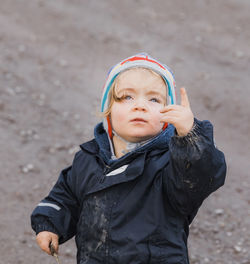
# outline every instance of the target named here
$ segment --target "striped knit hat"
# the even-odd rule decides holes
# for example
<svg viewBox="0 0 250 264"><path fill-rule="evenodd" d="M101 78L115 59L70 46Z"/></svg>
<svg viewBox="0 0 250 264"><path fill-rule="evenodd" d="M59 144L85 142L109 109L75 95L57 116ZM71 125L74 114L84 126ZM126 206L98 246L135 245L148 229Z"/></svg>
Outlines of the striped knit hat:
<svg viewBox="0 0 250 264"><path fill-rule="evenodd" d="M145 53L140 53L125 59L120 62L111 68L108 74L106 81L104 85L103 90L101 105L101 112L105 112L108 108L109 104L109 92L115 79L120 73L125 71L131 68L139 67L146 68L150 69L157 73L163 78L166 83L168 99L169 104L175 104L176 102L175 83L174 76L170 69L165 65L156 60ZM112 129L109 117L107 117L103 122L105 128L111 139L112 137Z"/></svg>

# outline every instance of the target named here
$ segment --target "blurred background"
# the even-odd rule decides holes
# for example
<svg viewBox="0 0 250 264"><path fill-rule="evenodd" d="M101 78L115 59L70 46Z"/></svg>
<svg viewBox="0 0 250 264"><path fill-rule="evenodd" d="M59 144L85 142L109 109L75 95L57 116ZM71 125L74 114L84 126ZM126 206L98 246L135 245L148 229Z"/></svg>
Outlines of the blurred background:
<svg viewBox="0 0 250 264"><path fill-rule="evenodd" d="M1 164L0 183L0 263L6 264L37 263L56 263L53 258L40 251L35 241L35 235L30 226L30 215L34 207L49 191L63 168L71 164L74 154L79 148L79 144L93 137L93 128L99 120L98 114L102 89L109 68L122 59L140 52L146 52L170 67L175 74L178 93L181 86L186 87L195 116L200 119L210 119L214 125L216 146L225 152L228 168L226 185L208 198L204 203L191 227L189 243L190 259L192 264L214 263L219 264L250 264L250 145L249 141L250 133L250 87L249 83L250 65L250 2L246 0L203 0L171 1L161 0L151 1L135 0L121 1L109 0L105 1L89 0L0 0L0 142L1 146L0 159ZM60 247L61 263L75 263L75 247L73 239Z"/></svg>

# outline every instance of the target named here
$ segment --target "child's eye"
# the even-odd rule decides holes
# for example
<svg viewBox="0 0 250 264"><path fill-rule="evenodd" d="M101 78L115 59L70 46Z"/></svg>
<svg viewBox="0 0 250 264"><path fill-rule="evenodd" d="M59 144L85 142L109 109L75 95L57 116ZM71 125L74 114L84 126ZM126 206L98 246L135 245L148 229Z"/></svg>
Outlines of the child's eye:
<svg viewBox="0 0 250 264"><path fill-rule="evenodd" d="M123 99L127 100L131 100L132 98L133 97L129 95L125 95L124 94Z"/></svg>
<svg viewBox="0 0 250 264"><path fill-rule="evenodd" d="M117 98L117 101L128 100L129 100L133 99L131 95L129 95L125 94Z"/></svg>
<svg viewBox="0 0 250 264"><path fill-rule="evenodd" d="M157 98L151 98L150 101L153 102L160 103L160 100Z"/></svg>

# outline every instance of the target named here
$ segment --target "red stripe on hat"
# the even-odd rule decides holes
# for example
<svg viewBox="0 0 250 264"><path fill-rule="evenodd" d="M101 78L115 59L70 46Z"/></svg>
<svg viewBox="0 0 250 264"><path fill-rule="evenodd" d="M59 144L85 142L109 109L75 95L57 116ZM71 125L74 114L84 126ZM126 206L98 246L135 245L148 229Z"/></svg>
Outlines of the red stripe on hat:
<svg viewBox="0 0 250 264"><path fill-rule="evenodd" d="M166 68L161 65L161 64L154 60L148 59L148 57L145 58L141 57L133 57L131 58L130 58L122 62L121 65L122 65L127 62L130 61L143 60L151 62L156 64L162 68L162 69L166 70Z"/></svg>

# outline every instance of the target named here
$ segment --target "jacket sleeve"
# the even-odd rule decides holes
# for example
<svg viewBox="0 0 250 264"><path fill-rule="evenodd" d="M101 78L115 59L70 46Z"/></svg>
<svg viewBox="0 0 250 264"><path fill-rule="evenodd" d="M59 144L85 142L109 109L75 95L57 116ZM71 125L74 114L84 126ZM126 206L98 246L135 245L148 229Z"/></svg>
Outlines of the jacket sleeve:
<svg viewBox="0 0 250 264"><path fill-rule="evenodd" d="M199 121L195 119L192 131L186 137L180 137L176 135L172 137L169 145L170 157L170 163L167 170L167 174L164 178L165 183L164 185L172 207L180 213L186 215L190 215L197 211L205 198L224 184L226 172L226 166L224 154L216 148L213 138L213 125L208 121Z"/></svg>
<svg viewBox="0 0 250 264"><path fill-rule="evenodd" d="M55 233L59 235L59 243L62 243L74 236L76 232L76 225L78 220L79 214L79 204L78 200L76 196L76 187L75 180L74 161L73 165L63 170L60 175L56 183L47 197L41 201L32 213L31 218L31 224L33 229L37 234L42 231L49 231Z"/></svg>

